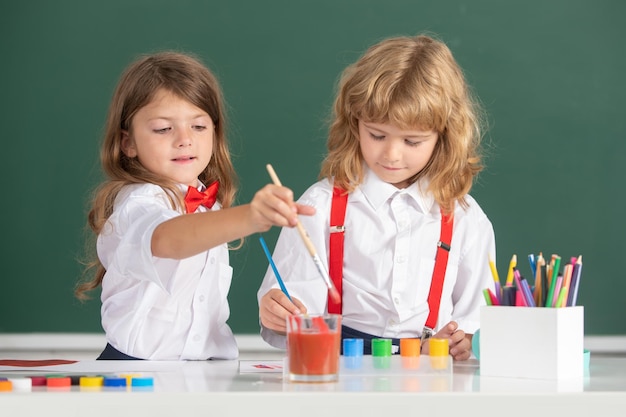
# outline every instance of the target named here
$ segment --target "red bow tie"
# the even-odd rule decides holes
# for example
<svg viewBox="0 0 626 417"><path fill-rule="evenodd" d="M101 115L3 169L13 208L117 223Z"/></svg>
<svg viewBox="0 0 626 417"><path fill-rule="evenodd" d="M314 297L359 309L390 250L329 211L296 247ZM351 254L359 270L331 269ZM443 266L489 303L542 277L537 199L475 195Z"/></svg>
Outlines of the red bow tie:
<svg viewBox="0 0 626 417"><path fill-rule="evenodd" d="M189 186L184 201L187 213L194 213L199 206L202 205L210 209L215 203L219 185L218 181L214 181L204 192L198 191L196 187Z"/></svg>

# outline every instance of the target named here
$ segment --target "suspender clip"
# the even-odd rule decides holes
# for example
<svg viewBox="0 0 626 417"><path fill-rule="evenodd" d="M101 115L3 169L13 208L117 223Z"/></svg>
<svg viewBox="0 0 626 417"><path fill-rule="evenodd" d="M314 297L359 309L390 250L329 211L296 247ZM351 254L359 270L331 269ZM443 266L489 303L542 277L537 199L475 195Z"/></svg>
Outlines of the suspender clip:
<svg viewBox="0 0 626 417"><path fill-rule="evenodd" d="M331 226L330 229L330 233L342 233L345 231L345 227L343 225L341 226Z"/></svg>
<svg viewBox="0 0 626 417"><path fill-rule="evenodd" d="M451 246L441 241L438 241L437 246L440 247L445 250L449 252L450 252Z"/></svg>
<svg viewBox="0 0 626 417"><path fill-rule="evenodd" d="M426 326L425 326L422 332L421 337L421 343L422 343L434 335L433 329L432 329Z"/></svg>

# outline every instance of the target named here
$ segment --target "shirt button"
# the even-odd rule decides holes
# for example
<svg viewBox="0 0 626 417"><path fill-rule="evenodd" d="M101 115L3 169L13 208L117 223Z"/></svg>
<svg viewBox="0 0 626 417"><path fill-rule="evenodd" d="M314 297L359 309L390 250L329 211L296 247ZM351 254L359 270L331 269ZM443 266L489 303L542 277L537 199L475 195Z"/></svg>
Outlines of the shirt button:
<svg viewBox="0 0 626 417"><path fill-rule="evenodd" d="M394 303L396 304L400 304L400 299L397 297L394 298Z"/></svg>
<svg viewBox="0 0 626 417"><path fill-rule="evenodd" d="M215 258L213 257L211 257L210 261L210 265L211 263L212 265L215 264Z"/></svg>
<svg viewBox="0 0 626 417"><path fill-rule="evenodd" d="M397 263L404 263L406 259L404 256L398 256L396 259Z"/></svg>
<svg viewBox="0 0 626 417"><path fill-rule="evenodd" d="M200 341L200 337L199 335L195 335L193 338L193 341L197 342Z"/></svg>
<svg viewBox="0 0 626 417"><path fill-rule="evenodd" d="M204 295L200 295L199 297L199 301L202 302L205 300L205 296Z"/></svg>

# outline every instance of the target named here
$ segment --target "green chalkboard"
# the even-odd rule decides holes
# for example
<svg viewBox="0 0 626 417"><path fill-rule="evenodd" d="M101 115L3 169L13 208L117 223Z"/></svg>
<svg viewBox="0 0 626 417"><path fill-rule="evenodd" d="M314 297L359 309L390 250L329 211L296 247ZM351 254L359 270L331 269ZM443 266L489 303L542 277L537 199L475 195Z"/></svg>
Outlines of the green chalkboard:
<svg viewBox="0 0 626 417"><path fill-rule="evenodd" d="M83 305L73 298L72 289L82 270L77 260L83 254L86 215L90 189L102 178L98 165L98 146L109 98L122 69L139 54L169 48L197 53L220 78L226 96L234 162L242 180L238 202L249 201L255 191L269 180L263 166L272 162L282 181L300 195L316 178L325 147L326 122L332 101L334 85L342 69L373 43L388 36L434 32L450 45L489 114L490 128L486 136L487 165L472 192L493 221L496 233L498 266L502 276L512 254L518 254L520 269L528 271L526 256L530 253L558 254L564 257L583 255L584 275L578 302L585 306L585 334L590 335L626 334L625 305L626 282L622 270L626 226L624 221L626 165L626 82L625 24L626 2L570 0L508 2L488 0L434 2L414 0L216 1L194 0L115 0L92 2L79 0L31 1L1 3L0 14L2 157L0 172L3 193L1 239L0 333L33 332L101 332L98 297ZM232 328L238 334L258 333L256 293L267 264L256 235L231 257L235 271L230 295ZM269 246L273 247L279 230L264 234Z"/></svg>

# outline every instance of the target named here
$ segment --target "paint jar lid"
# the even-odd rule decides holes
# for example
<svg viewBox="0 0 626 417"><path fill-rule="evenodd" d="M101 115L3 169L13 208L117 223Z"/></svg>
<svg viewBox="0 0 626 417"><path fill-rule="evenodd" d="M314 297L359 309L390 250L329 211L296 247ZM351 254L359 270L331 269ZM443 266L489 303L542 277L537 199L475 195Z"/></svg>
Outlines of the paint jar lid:
<svg viewBox="0 0 626 417"><path fill-rule="evenodd" d="M429 356L449 356L449 341L448 339L432 337L428 339L429 343Z"/></svg>
<svg viewBox="0 0 626 417"><path fill-rule="evenodd" d="M99 387L103 385L103 379L105 379L101 376L83 376L81 377L80 378L79 383L81 387Z"/></svg>
<svg viewBox="0 0 626 417"><path fill-rule="evenodd" d="M32 380L31 381L32 386L46 386L47 384L47 377L45 376L32 376L28 378Z"/></svg>
<svg viewBox="0 0 626 417"><path fill-rule="evenodd" d="M7 380L0 380L0 391L12 391L13 389L13 385L11 381Z"/></svg>
<svg viewBox="0 0 626 417"><path fill-rule="evenodd" d="M373 356L391 356L392 352L392 343L391 339L385 338L375 338L371 340L371 348Z"/></svg>
<svg viewBox="0 0 626 417"><path fill-rule="evenodd" d="M105 377L103 383L104 387L126 387L127 383L127 378L123 377Z"/></svg>
<svg viewBox="0 0 626 417"><path fill-rule="evenodd" d="M9 378L9 381L11 381L13 385L13 389L16 391L31 391L32 389L32 378L21 377L19 378Z"/></svg>
<svg viewBox="0 0 626 417"><path fill-rule="evenodd" d="M404 338L400 340L400 356L420 356L421 352L421 338Z"/></svg>
<svg viewBox="0 0 626 417"><path fill-rule="evenodd" d="M343 356L363 356L363 339L357 338L347 338L343 340Z"/></svg>
<svg viewBox="0 0 626 417"><path fill-rule="evenodd" d="M144 387L153 386L153 378L151 377L133 377L131 381L131 386L136 387Z"/></svg>
<svg viewBox="0 0 626 417"><path fill-rule="evenodd" d="M50 387L70 387L71 385L71 377L48 377L47 380L47 386Z"/></svg>

